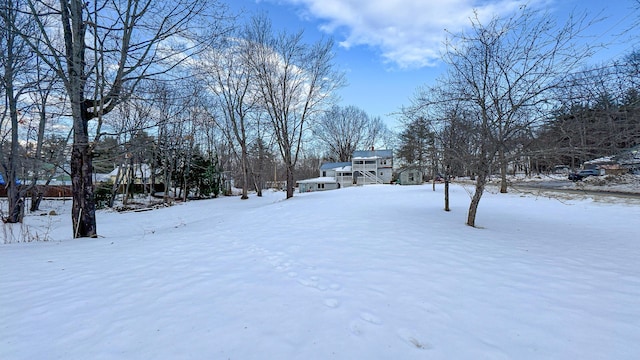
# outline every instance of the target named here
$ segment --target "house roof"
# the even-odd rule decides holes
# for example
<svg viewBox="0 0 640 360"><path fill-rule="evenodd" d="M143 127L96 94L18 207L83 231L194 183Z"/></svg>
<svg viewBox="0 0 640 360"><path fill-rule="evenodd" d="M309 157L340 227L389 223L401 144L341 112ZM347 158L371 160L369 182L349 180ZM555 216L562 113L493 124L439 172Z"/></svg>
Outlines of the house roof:
<svg viewBox="0 0 640 360"><path fill-rule="evenodd" d="M636 146L631 148L624 151L620 154L615 157L617 161L621 164L627 165L631 165L640 164L640 145L636 145Z"/></svg>
<svg viewBox="0 0 640 360"><path fill-rule="evenodd" d="M351 166L353 164L350 162L329 162L327 163L323 163L320 168L320 170L336 170L347 166Z"/></svg>
<svg viewBox="0 0 640 360"><path fill-rule="evenodd" d="M338 181L333 177L317 177L319 178L315 178L302 180L297 181L297 183L335 183Z"/></svg>
<svg viewBox="0 0 640 360"><path fill-rule="evenodd" d="M640 145L636 145L636 146L622 151L617 155L611 156L607 156L583 162L586 165L601 165L614 164L616 163L626 165L631 165L640 164Z"/></svg>
<svg viewBox="0 0 640 360"><path fill-rule="evenodd" d="M362 151L355 151L353 154L353 158L392 158L393 156L393 151L391 150L366 150Z"/></svg>
<svg viewBox="0 0 640 360"><path fill-rule="evenodd" d="M410 165L410 166L403 167L397 170L399 174L404 172L407 171L418 171L422 173L422 171L419 167L414 165Z"/></svg>
<svg viewBox="0 0 640 360"><path fill-rule="evenodd" d="M342 172L351 172L352 170L352 168L351 163L347 163L350 165L337 168L334 169L337 173Z"/></svg>

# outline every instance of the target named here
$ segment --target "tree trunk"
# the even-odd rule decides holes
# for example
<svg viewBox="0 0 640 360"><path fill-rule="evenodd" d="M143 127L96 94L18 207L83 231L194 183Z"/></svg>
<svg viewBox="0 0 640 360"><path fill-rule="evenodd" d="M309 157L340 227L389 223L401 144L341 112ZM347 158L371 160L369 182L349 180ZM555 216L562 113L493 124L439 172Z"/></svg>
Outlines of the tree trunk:
<svg viewBox="0 0 640 360"><path fill-rule="evenodd" d="M450 212L449 197L449 175L447 174L445 174L444 181L444 210L448 212L449 210Z"/></svg>
<svg viewBox="0 0 640 360"><path fill-rule="evenodd" d="M263 196L262 192L262 188L260 179L254 174L254 186L256 190L258 198Z"/></svg>
<svg viewBox="0 0 640 360"><path fill-rule="evenodd" d="M42 186L37 185L32 188L31 202L29 211L32 212L38 211L44 194Z"/></svg>
<svg viewBox="0 0 640 360"><path fill-rule="evenodd" d="M499 151L499 160L500 172L501 178L500 193L507 193L507 162L506 157L504 151L505 150L501 148Z"/></svg>
<svg viewBox="0 0 640 360"><path fill-rule="evenodd" d="M16 168L18 159L18 132L17 109L14 114L12 110L11 113L12 123L16 123L12 128L12 138L11 149L8 161L8 168L6 172L6 177L5 181L6 185L8 202L8 216L4 221L8 223L20 223L23 221L24 213L24 208L20 186L17 181L18 181Z"/></svg>
<svg viewBox="0 0 640 360"><path fill-rule="evenodd" d="M7 31L6 33L6 59L3 59L4 67L4 74L3 79L5 90L5 104L8 103L11 126L11 138L10 151L7 165L3 164L5 169L5 181L7 190L8 204L8 216L3 220L8 223L18 223L22 222L24 213L24 205L21 200L20 190L17 181L17 169L19 144L18 133L19 129L18 114L18 99L15 94L14 85L15 80L14 76L16 68L14 66L17 60L14 51L14 41L17 36ZM4 10L8 13L2 15L5 21L15 20L15 12L10 8Z"/></svg>
<svg viewBox="0 0 640 360"><path fill-rule="evenodd" d="M242 194L241 199L244 200L248 199L249 175L248 152L247 153L246 141L241 144L241 151L242 173L243 181Z"/></svg>
<svg viewBox="0 0 640 360"><path fill-rule="evenodd" d="M484 190L486 183L486 174L478 174L476 181L476 186L474 194L471 201L468 213L467 224L468 226L475 227L475 220L478 206Z"/></svg>
<svg viewBox="0 0 640 360"><path fill-rule="evenodd" d="M294 172L293 165L287 164L286 169L287 169L286 180L286 198L288 199L294 196L295 187L294 180Z"/></svg>
<svg viewBox="0 0 640 360"><path fill-rule="evenodd" d="M22 199L19 187L15 180L15 171L9 171L8 178L6 181L7 187L7 196L9 205L8 210L8 216L4 219L6 223L22 223L24 216L24 203Z"/></svg>
<svg viewBox="0 0 640 360"><path fill-rule="evenodd" d="M80 141L76 140L72 148L71 159L71 172L73 200L72 211L73 234L74 238L86 237L97 238L97 227L95 215L95 205L94 192L92 180L92 166L91 151L87 142ZM76 131L76 137L80 131L78 128Z"/></svg>

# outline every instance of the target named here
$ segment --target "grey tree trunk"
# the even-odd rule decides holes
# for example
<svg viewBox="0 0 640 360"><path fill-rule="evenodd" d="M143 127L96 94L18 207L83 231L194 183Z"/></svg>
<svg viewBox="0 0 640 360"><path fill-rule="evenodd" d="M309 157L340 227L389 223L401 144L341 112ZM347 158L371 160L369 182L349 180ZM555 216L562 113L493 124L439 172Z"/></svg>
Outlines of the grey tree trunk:
<svg viewBox="0 0 640 360"><path fill-rule="evenodd" d="M507 193L508 191L507 174L507 161L504 150L501 146L499 152L499 161L501 180L500 193Z"/></svg>
<svg viewBox="0 0 640 360"><path fill-rule="evenodd" d="M293 197L294 195L295 188L294 177L294 166L290 164L287 164L287 170L286 177L287 181L286 186L286 198L288 199Z"/></svg>
<svg viewBox="0 0 640 360"><path fill-rule="evenodd" d="M475 227L475 223L477 210L479 203L485 188L486 182L486 174L482 173L477 175L476 182L475 191L470 204L468 213L467 224L468 226Z"/></svg>
<svg viewBox="0 0 640 360"><path fill-rule="evenodd" d="M19 36L11 25L15 23L18 11L13 7L13 3L10 2L1 8L0 19L6 26L0 29L3 33L0 36L4 37L6 48L0 55L2 59L4 73L0 85L4 87L5 93L5 104L8 104L11 129L11 142L7 162L6 164L2 164L4 168L8 202L8 214L3 220L8 223L18 223L22 222L24 214L24 206L21 196L20 186L17 182L17 171L19 156L19 144L18 133L19 129L18 116L18 94L20 91L16 89L17 83L16 74L18 70L16 67L18 63L20 55L18 47Z"/></svg>

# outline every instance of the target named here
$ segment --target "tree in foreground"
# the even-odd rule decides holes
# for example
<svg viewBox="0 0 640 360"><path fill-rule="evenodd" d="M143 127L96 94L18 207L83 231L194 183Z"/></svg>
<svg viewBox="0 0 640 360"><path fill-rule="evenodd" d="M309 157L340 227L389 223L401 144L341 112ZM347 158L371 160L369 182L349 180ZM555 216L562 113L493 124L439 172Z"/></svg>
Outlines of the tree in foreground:
<svg viewBox="0 0 640 360"><path fill-rule="evenodd" d="M107 0L88 2L77 0L67 0L56 3L38 0L27 0L34 24L39 28L46 50L40 51L36 43L31 41L31 47L54 71L61 80L70 99L73 134L73 143L71 157L71 172L73 196L72 215L73 237L97 237L94 191L92 180L92 140L89 135L89 123L93 118L100 122L103 116L111 111L131 94L142 80L165 74L189 57L197 48L198 41L191 36L196 28L196 19L211 26L210 18L203 19L210 9L218 9L220 5L215 1L180 0L169 2L162 2L150 0ZM58 25L62 39L57 39L45 22L53 17ZM26 41L33 40L25 35Z"/></svg>
<svg viewBox="0 0 640 360"><path fill-rule="evenodd" d="M502 177L501 192L506 192L506 174L508 158L519 150L511 147L513 140L527 135L533 127L538 126L547 119L550 104L554 101L552 90L562 86L568 73L573 72L590 53L589 46L576 46L574 42L586 25L583 18L571 18L560 28L550 21L548 15L523 6L515 15L505 18L494 17L484 24L477 15L473 20L470 32L453 36L447 44L444 60L448 66L448 71L437 85L418 95L415 103L418 108L426 108L435 104L449 103L463 111L467 121L471 121L476 132L476 149L474 154L473 169L476 176L475 189L468 212L467 225L474 227L477 209L492 168L499 167Z"/></svg>

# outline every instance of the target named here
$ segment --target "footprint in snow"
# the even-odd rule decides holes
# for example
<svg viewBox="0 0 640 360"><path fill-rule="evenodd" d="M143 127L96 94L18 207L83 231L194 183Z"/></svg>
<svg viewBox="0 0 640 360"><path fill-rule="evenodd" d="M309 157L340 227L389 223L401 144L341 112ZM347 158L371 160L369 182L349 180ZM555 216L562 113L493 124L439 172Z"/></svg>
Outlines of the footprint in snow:
<svg viewBox="0 0 640 360"><path fill-rule="evenodd" d="M431 349L434 347L427 342L419 339L419 337L413 331L406 329L399 329L396 334L403 340L413 347L418 349L425 350Z"/></svg>
<svg viewBox="0 0 640 360"><path fill-rule="evenodd" d="M333 298L328 298L324 300L324 305L330 308L335 308L339 307L340 304L338 300Z"/></svg>
<svg viewBox="0 0 640 360"><path fill-rule="evenodd" d="M382 320L376 316L368 312L362 312L358 319L351 321L349 328L352 334L359 336L363 334L364 330L363 329L370 326L371 324L376 325L382 325Z"/></svg>
<svg viewBox="0 0 640 360"><path fill-rule="evenodd" d="M367 312L364 312L360 314L360 318L365 321L370 323L378 325L382 324L382 321L376 316L372 314Z"/></svg>
<svg viewBox="0 0 640 360"><path fill-rule="evenodd" d="M318 279L316 277L312 277L309 279L299 279L298 282L300 284L307 287L311 287L322 291L328 290L326 286L319 283Z"/></svg>

